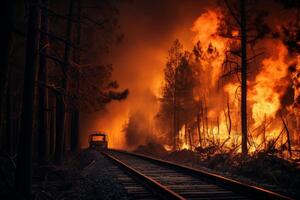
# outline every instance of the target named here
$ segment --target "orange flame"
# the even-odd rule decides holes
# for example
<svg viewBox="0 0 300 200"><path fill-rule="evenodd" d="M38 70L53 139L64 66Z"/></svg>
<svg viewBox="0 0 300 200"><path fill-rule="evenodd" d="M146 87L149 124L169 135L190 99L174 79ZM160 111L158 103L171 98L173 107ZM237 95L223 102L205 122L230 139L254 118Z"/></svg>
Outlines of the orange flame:
<svg viewBox="0 0 300 200"><path fill-rule="evenodd" d="M228 130L228 117L224 111L226 105L224 100L217 100L218 98L223 99L229 98L228 103L230 107L231 119L231 139L225 146L234 143L240 143L241 139L240 126L240 83L236 81L232 80L223 86L223 92L214 93L213 90L216 86L222 74L222 64L225 60L226 52L229 48L231 41L222 37L217 34L222 14L216 10L211 10L204 13L195 21L191 30L196 34L193 39L194 43L198 42L201 48L200 69L202 69L201 82L203 88L206 94L209 109L208 114L209 121L216 121L218 118L218 125L214 122L209 122L212 124L207 128L211 138L215 136L219 132L218 138L221 143L229 138L227 134ZM288 74L288 69L289 63L288 52L285 46L280 42L272 40L273 41L262 41L277 48L270 48L269 52L270 56L262 60L259 64L259 72L252 78L248 80L248 104L249 112L253 120L249 121L250 130L254 127L258 127L269 121L273 123L265 132L264 139L257 135L252 138L253 146L258 147L264 140L273 139L279 135L283 124L271 120L276 119L277 112L282 108L281 99L285 92L289 84L285 79ZM239 37L239 31L232 31L232 36ZM250 152L256 149L250 146ZM197 100L201 95L197 94Z"/></svg>
<svg viewBox="0 0 300 200"><path fill-rule="evenodd" d="M193 40L194 43L200 42L202 53L202 59L200 60L200 64L206 75L210 76L208 80L207 86L214 86L218 82L219 76L221 72L221 67L224 60L226 51L228 48L227 44L228 40L223 37L219 36L217 33L219 27L220 21L221 11L213 11L209 10L201 15L194 23L191 31L195 33Z"/></svg>
<svg viewBox="0 0 300 200"><path fill-rule="evenodd" d="M285 82L281 80L287 76L288 64L284 61L287 56L287 50L283 44L279 43L277 49L277 55L274 55L269 58L264 59L262 62L262 68L258 75L256 76L255 80L255 84L250 91L249 100L253 101L252 110L252 117L255 121L254 125L257 126L261 125L264 122L265 118L274 119L277 112L281 108L280 98L284 92L275 90L280 86L286 87Z"/></svg>

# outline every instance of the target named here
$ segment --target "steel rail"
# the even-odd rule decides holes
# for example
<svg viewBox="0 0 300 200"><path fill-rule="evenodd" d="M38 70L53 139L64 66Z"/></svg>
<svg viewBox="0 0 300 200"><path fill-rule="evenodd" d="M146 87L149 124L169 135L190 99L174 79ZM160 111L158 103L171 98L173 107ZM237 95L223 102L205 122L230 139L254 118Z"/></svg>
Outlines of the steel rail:
<svg viewBox="0 0 300 200"><path fill-rule="evenodd" d="M292 198L260 187L247 184L210 172L199 169L197 169L171 162L141 154L129 152L122 150L111 149L108 151L113 151L133 156L149 161L156 164L165 166L184 173L189 175L204 178L208 181L227 189L228 189L252 199L275 200L295 200Z"/></svg>
<svg viewBox="0 0 300 200"><path fill-rule="evenodd" d="M167 188L163 185L151 178L143 174L129 166L120 160L112 156L105 152L101 152L102 154L111 160L119 166L125 170L131 175L135 177L139 182L144 185L154 193L154 195L158 196L159 198L168 200L172 199L177 200L185 200L187 199L183 197L178 194Z"/></svg>

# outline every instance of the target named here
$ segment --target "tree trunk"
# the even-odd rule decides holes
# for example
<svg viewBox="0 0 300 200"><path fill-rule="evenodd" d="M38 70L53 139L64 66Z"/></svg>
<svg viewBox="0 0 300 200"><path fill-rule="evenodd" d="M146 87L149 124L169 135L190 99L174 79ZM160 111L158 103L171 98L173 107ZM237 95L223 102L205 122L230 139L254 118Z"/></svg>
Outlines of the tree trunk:
<svg viewBox="0 0 300 200"><path fill-rule="evenodd" d="M205 137L206 139L205 132L205 123L204 112L203 101L201 101L201 111L202 125L202 131L203 135L202 139L203 143L201 144L205 145Z"/></svg>
<svg viewBox="0 0 300 200"><path fill-rule="evenodd" d="M22 108L21 121L20 138L18 150L17 165L15 183L17 194L20 199L30 199L31 187L32 154L32 147L33 125L33 120L35 93L35 86L37 67L37 61L39 42L39 33L40 17L39 0L31 0L29 4L29 9L28 30L27 40L26 53L26 59L24 77L23 101Z"/></svg>
<svg viewBox="0 0 300 200"><path fill-rule="evenodd" d="M71 118L71 113L67 110L65 110L65 119L64 134L64 138L63 142L64 140L63 149L63 155L65 155L68 150L71 150L69 149L68 148L70 144L71 135L70 137L71 130L70 132Z"/></svg>
<svg viewBox="0 0 300 200"><path fill-rule="evenodd" d="M181 128L180 125L180 110L178 100L179 102L179 96L177 96L176 105L176 147L178 150L179 144L178 146L179 142L179 138L180 140L179 136L179 132Z"/></svg>
<svg viewBox="0 0 300 200"><path fill-rule="evenodd" d="M6 146L5 141L6 133L2 130L4 109L3 105L5 100L5 96L7 84L7 78L9 70L9 59L12 43L12 20L13 10L15 2L14 0L5 0L1 2L1 9L2 17L4 17L2 21L3 22L2 27L0 34L0 88L0 149L1 151L2 147Z"/></svg>
<svg viewBox="0 0 300 200"><path fill-rule="evenodd" d="M76 108L75 112L74 110L71 116L71 151L75 153L78 151L79 147L79 116L79 112Z"/></svg>
<svg viewBox="0 0 300 200"><path fill-rule="evenodd" d="M228 137L230 137L232 127L231 116L230 111L229 96L227 99L227 111L228 125L227 124Z"/></svg>
<svg viewBox="0 0 300 200"><path fill-rule="evenodd" d="M175 97L174 95L173 106L173 151L177 150L176 149L176 110L175 101Z"/></svg>
<svg viewBox="0 0 300 200"><path fill-rule="evenodd" d="M204 105L205 119L206 133L207 138L209 138L209 134L208 119L208 111L207 104L205 96L204 97L204 104L202 105Z"/></svg>
<svg viewBox="0 0 300 200"><path fill-rule="evenodd" d="M50 126L50 150L49 148L51 158L53 158L53 156L55 152L56 136L56 96L49 98L51 99L50 103L51 101L51 109Z"/></svg>
<svg viewBox="0 0 300 200"><path fill-rule="evenodd" d="M280 115L282 121L287 135L287 140L288 150L291 157L292 157L292 154L291 143L289 130L284 118L282 117L284 116Z"/></svg>
<svg viewBox="0 0 300 200"><path fill-rule="evenodd" d="M75 107L71 115L71 151L75 153L78 151L79 147L79 102L78 100L79 96L78 96L80 84L80 76L79 71L80 69L78 68L75 75L76 92L75 97L76 97L75 102ZM77 27L77 31L76 46L78 47L80 46L81 38L81 22L80 24L81 18L81 0L77 0ZM79 65L80 63L80 50L74 50L73 58L75 62Z"/></svg>
<svg viewBox="0 0 300 200"><path fill-rule="evenodd" d="M64 109L65 111L65 106L64 104L62 95L58 94L56 96L56 120L55 118L56 124L56 136L55 141L56 139L55 146L55 162L56 164L60 164L62 160L63 155L64 137L64 127L65 119L64 121L65 116Z"/></svg>
<svg viewBox="0 0 300 200"><path fill-rule="evenodd" d="M174 80L175 84L174 86L173 103L173 150L175 151L177 148L177 138L176 140L177 136L177 90L176 86L177 82L176 84L177 75L177 71L175 68L175 75Z"/></svg>
<svg viewBox="0 0 300 200"><path fill-rule="evenodd" d="M217 118L217 142L219 145L220 137L220 124L219 115Z"/></svg>
<svg viewBox="0 0 300 200"><path fill-rule="evenodd" d="M40 56L39 79L39 95L38 128L38 159L39 163L43 163L47 161L49 157L49 117L48 113L49 108L48 97L48 90L46 86L48 83L48 79L47 58L44 56L48 54L47 53L49 44L48 36L47 34L49 30L48 21L48 16L47 11L43 10L41 17L41 29L43 32L41 35L40 48L41 56ZM48 7L49 1L47 0L43 0L44 7Z"/></svg>
<svg viewBox="0 0 300 200"><path fill-rule="evenodd" d="M242 140L242 154L244 157L247 156L248 151L247 146L247 40L246 19L246 9L245 11L246 5L246 0L240 0L240 4L241 22L241 120Z"/></svg>
<svg viewBox="0 0 300 200"><path fill-rule="evenodd" d="M199 142L200 147L202 147L202 143L201 132L200 128L201 124L199 123L201 123L200 118L200 107L199 109L200 106L198 101L198 105L197 118L197 130L198 134Z"/></svg>
<svg viewBox="0 0 300 200"><path fill-rule="evenodd" d="M63 156L64 148L65 123L65 117L66 103L65 98L68 94L68 80L67 76L68 70L70 63L71 47L70 42L71 44L72 32L72 22L73 12L74 0L70 0L69 3L69 10L67 23L66 38L64 57L63 73L62 82L63 94L61 94L61 97L58 97L57 105L57 121L56 125L57 129L56 136L56 141L55 160L56 164L60 164L62 160Z"/></svg>
<svg viewBox="0 0 300 200"><path fill-rule="evenodd" d="M193 147L192 140L191 129L188 129L188 134L190 147L190 150L192 150L192 145Z"/></svg>
<svg viewBox="0 0 300 200"><path fill-rule="evenodd" d="M14 141L15 142L12 134L11 123L12 122L11 119L11 83L10 79L11 75L11 70L8 71L10 71L8 75L7 85L6 100L6 121L5 125L6 129L6 133L5 133L7 137L7 154L8 152L11 156L13 152Z"/></svg>
<svg viewBox="0 0 300 200"><path fill-rule="evenodd" d="M185 130L184 134L185 138L185 143L188 144L189 144L188 135L188 129L187 124L184 124L184 132Z"/></svg>

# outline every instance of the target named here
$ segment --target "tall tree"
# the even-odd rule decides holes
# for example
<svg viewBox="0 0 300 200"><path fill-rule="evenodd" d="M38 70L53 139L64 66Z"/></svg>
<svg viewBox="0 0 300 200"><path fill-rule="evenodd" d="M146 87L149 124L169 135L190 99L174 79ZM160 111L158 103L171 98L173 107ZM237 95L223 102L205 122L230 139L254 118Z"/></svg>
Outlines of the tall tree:
<svg viewBox="0 0 300 200"><path fill-rule="evenodd" d="M60 164L62 160L63 156L64 148L65 128L66 106L66 99L65 99L68 94L68 71L70 64L71 52L72 32L73 22L72 17L73 19L74 4L74 0L70 0L69 3L69 8L67 22L67 27L65 40L66 40L65 44L64 57L62 71L63 71L62 76L62 94L57 97L57 104L56 102L57 110L57 117L56 128L57 126L56 139L55 160L57 164Z"/></svg>
<svg viewBox="0 0 300 200"><path fill-rule="evenodd" d="M241 18L240 22L241 30L241 120L242 140L242 152L243 156L246 156L248 151L247 144L248 136L247 138L248 133L247 128L247 80L247 40L246 19L246 1L248 0L240 0L240 13Z"/></svg>
<svg viewBox="0 0 300 200"><path fill-rule="evenodd" d="M0 86L0 139L0 149L6 145L4 145L5 139L5 132L1 130L2 129L3 115L4 111L3 110L3 106L7 84L7 79L9 72L9 58L12 44L13 20L13 16L14 12L13 12L15 1L13 0L4 0L1 4L2 21L2 30L0 33Z"/></svg>
<svg viewBox="0 0 300 200"><path fill-rule="evenodd" d="M75 83L75 90L76 94L74 96L74 104L71 115L71 151L73 152L77 152L79 147L78 142L79 144L79 103L78 98L80 85L80 79L79 77L80 69L81 68L77 67L77 70L76 70L74 79ZM81 18L81 0L77 0L77 14L76 35L76 46L78 47L80 46L81 38L81 22L80 24ZM76 49L74 49L73 54L73 59L77 66L79 66L80 66L80 50Z"/></svg>
<svg viewBox="0 0 300 200"><path fill-rule="evenodd" d="M264 22L264 18L268 15L265 11L258 9L256 3L245 0L233 1L230 4L228 0L224 0L227 10L227 14L225 14L224 21L220 28L220 35L229 39L232 41L231 45L223 65L225 68L223 77L227 77L239 73L238 79L241 83L241 102L240 106L241 114L242 154L245 157L249 151L247 146L248 140L248 133L247 110L247 88L248 66L251 63L259 56L263 54L263 52L255 53L257 52L253 49L259 40L264 38L270 31L269 27ZM251 50L251 57L248 50L250 48ZM235 7L235 5L239 5L239 7Z"/></svg>
<svg viewBox="0 0 300 200"><path fill-rule="evenodd" d="M46 56L48 51L49 43L48 35L49 29L49 23L47 10L43 9L41 16L41 29L40 50L39 82L39 98L38 121L38 145L39 143L38 152L38 159L40 163L42 163L48 160L49 152L49 141L50 137L49 130L49 117L48 89L47 87L48 83L48 71L47 60ZM48 8L49 4L49 0L43 0L44 8Z"/></svg>
<svg viewBox="0 0 300 200"><path fill-rule="evenodd" d="M35 89L36 75L38 70L37 63L39 44L40 11L39 6L39 0L31 0L29 4L29 12L27 36L26 53L26 59L24 75L24 81L23 98L21 120L20 139L18 148L17 167L15 182L15 185L19 198L30 199L31 188L32 154L32 147L33 125L33 117L35 101Z"/></svg>
<svg viewBox="0 0 300 200"><path fill-rule="evenodd" d="M179 128L178 121L177 102L178 104L177 97L177 79L178 67L180 63L184 53L182 44L180 43L178 39L176 39L173 44L169 51L168 61L164 70L165 78L165 83L163 87L162 96L162 109L166 110L161 112L164 113L172 113L172 138L172 145L174 150L178 149L177 148L177 140Z"/></svg>
<svg viewBox="0 0 300 200"><path fill-rule="evenodd" d="M194 116L194 108L196 103L193 97L193 91L196 85L196 77L192 67L189 62L189 57L190 53L183 51L183 47L179 40L175 40L169 51L168 61L167 62L164 71L164 84L162 88L162 94L160 108L157 117L171 130L171 134L169 136L168 143L172 144L174 150L178 149L179 145L179 129L185 124L191 121Z"/></svg>

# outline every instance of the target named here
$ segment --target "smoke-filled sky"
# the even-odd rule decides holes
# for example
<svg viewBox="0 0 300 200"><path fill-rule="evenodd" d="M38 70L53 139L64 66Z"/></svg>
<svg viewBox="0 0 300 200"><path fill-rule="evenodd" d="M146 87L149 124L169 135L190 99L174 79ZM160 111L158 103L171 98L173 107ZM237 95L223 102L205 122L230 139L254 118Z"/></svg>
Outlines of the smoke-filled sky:
<svg viewBox="0 0 300 200"><path fill-rule="evenodd" d="M105 61L107 63L112 63L114 67L113 79L118 81L122 89L127 87L130 91L130 95L125 101L119 102L114 102L108 105L107 111L94 114L87 117L83 117L82 134L88 135L86 132L93 130L103 130L109 134L110 142L111 147L119 148L126 147L124 137L122 130L130 114L137 111L141 111L148 114L150 118L157 112L157 105L155 96L160 95L160 89L163 78L163 69L167 60L168 50L177 37L187 50L191 50L193 46L193 38L195 34L191 30L196 19L203 13L209 9L217 7L217 1L208 0L120 0L116 2L119 10L119 18L120 30L124 35L124 39L122 43L112 48ZM272 13L275 9L274 2L270 0L265 2L269 8L271 1L274 9L268 10ZM87 146L87 136L82 139L82 146Z"/></svg>
<svg viewBox="0 0 300 200"><path fill-rule="evenodd" d="M189 48L192 46L192 39L190 30L194 20L199 16L208 5L203 3L204 1L191 0L183 1L170 0L162 1L156 0L152 1L146 0L133 0L128 2L123 1L119 4L120 14L120 22L121 30L125 36L123 43L112 50L110 62L114 64L115 73L114 76L120 83L124 87L135 88L132 92L144 90L146 85L151 89L157 89L160 84L161 78L156 75L162 75L162 69L166 61L168 50L175 39L179 38L184 45Z"/></svg>
<svg viewBox="0 0 300 200"><path fill-rule="evenodd" d="M124 35L124 39L122 43L112 48L107 58L107 63L112 63L114 67L113 79L117 80L122 88L127 88L131 91L127 100L120 102L114 102L109 105L105 113L101 112L88 117L83 117L83 125L81 129L84 134L91 130L102 130L107 131L110 136L110 144L115 147L119 148L124 147L124 139L122 129L130 113L141 109L150 114L154 114L156 109L155 99L153 95L159 95L161 84L163 77L163 69L165 65L169 49L173 41L177 38L182 42L187 49L191 49L192 45L192 35L191 28L195 20L206 9L214 6L214 1L184 0L123 0L117 3L119 10L119 22L121 31ZM83 139L82 145L87 145L86 139Z"/></svg>

